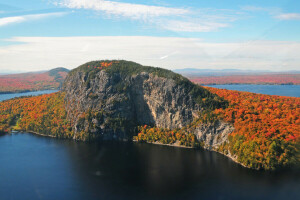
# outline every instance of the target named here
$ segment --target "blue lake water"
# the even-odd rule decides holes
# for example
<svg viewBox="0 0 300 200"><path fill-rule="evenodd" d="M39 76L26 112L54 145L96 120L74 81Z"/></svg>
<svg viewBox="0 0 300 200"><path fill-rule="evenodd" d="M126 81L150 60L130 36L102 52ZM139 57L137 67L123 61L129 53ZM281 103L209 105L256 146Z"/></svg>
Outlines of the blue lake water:
<svg viewBox="0 0 300 200"><path fill-rule="evenodd" d="M26 96L35 96L45 94L53 93L59 91L57 90L44 90L40 91L26 92L20 93L16 93L4 94L0 94L0 102L4 100L5 100L17 97Z"/></svg>
<svg viewBox="0 0 300 200"><path fill-rule="evenodd" d="M240 84L242 85L208 85L206 86L218 88L231 90L246 91L250 92L257 93L272 95L286 96L295 97L300 97L300 85L244 85Z"/></svg>
<svg viewBox="0 0 300 200"><path fill-rule="evenodd" d="M39 199L48 200L62 200L69 199L73 200L106 199L197 199L247 200L249 199L262 200L270 199L274 200L299 199L300 193L300 178L299 171L290 171L274 173L250 170L235 163L226 157L218 153L201 150L180 148L148 144L122 143L113 142L99 143L87 143L43 137L27 133L15 133L0 136L0 200L24 199L33 200Z"/></svg>

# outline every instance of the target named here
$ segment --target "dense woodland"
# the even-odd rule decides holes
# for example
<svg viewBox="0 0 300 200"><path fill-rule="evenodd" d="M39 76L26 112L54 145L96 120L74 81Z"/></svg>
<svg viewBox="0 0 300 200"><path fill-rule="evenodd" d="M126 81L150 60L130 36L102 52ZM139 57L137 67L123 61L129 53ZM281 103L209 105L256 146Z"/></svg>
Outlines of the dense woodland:
<svg viewBox="0 0 300 200"><path fill-rule="evenodd" d="M68 74L68 70L64 68L57 68L47 72L35 73L12 74L10 75L1 75L0 78L0 93L9 93L20 92L33 91L51 89L56 89L60 87L63 81L67 75Z"/></svg>
<svg viewBox="0 0 300 200"><path fill-rule="evenodd" d="M299 164L300 114L300 98L267 95L221 89L212 88L206 87L212 92L222 97L230 102L230 106L225 109L218 109L213 112L221 118L234 124L235 130L229 137L229 142L221 146L219 150L225 153L230 153L238 156L238 161L250 167L255 168L275 169L284 166L292 165L296 163Z"/></svg>
<svg viewBox="0 0 300 200"><path fill-rule="evenodd" d="M29 97L17 98L0 102L0 132L8 132L12 129L17 130L22 130L31 131L47 135L51 135L57 137L61 137L68 138L73 136L71 125L67 120L67 116L64 105L64 93L60 92L33 97Z"/></svg>
<svg viewBox="0 0 300 200"><path fill-rule="evenodd" d="M299 73L297 74L275 74L253 75L237 75L215 76L208 76L190 77L190 80L195 83L203 85L207 85L211 84L212 85L217 84L215 85L226 84L269 84L273 85L280 84L299 85L300 83L300 75Z"/></svg>

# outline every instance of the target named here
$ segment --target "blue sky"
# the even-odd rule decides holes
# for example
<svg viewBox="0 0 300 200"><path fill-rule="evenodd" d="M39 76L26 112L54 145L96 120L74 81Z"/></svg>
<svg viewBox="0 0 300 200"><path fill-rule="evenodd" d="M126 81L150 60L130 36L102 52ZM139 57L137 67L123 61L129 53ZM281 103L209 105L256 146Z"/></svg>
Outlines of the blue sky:
<svg viewBox="0 0 300 200"><path fill-rule="evenodd" d="M192 0L188 1L170 0L151 0L147 1L117 0L113 1L99 0L16 0L5 1L0 0L0 71L15 70L27 71L48 69L60 66L72 68L90 60L105 59L123 59L132 60L143 64L159 66L171 69L184 68L206 68L221 69L228 68L243 69L288 70L296 70L300 68L300 2L295 0L260 1L254 0L235 1L231 0Z"/></svg>

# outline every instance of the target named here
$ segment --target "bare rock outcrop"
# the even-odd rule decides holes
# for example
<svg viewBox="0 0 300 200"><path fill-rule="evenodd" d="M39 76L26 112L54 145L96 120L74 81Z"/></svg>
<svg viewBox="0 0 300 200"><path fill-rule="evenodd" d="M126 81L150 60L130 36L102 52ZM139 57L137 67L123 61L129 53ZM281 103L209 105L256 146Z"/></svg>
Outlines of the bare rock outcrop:
<svg viewBox="0 0 300 200"><path fill-rule="evenodd" d="M135 129L138 125L149 125L158 127L171 129L180 128L189 124L199 117L199 112L218 107L223 106L224 101L204 88L194 84L187 79L171 71L159 68L147 67L132 62L124 61L94 61L85 64L70 72L63 85L63 90L65 93L65 101L68 118L72 123L74 134L74 139L83 140L88 140L100 137L106 139L130 139ZM225 140L226 134L232 130L231 126L227 124L221 123L215 127L198 126L195 133L199 139L210 145L214 145ZM103 67L104 63L108 63Z"/></svg>

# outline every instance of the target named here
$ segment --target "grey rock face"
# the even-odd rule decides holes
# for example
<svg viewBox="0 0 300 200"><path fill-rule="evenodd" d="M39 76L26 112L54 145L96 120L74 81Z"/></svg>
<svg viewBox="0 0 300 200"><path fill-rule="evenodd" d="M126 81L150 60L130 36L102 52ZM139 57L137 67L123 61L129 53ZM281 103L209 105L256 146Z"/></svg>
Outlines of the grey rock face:
<svg viewBox="0 0 300 200"><path fill-rule="evenodd" d="M226 122L220 121L215 122L217 123L209 124L202 124L197 127L194 133L199 141L205 142L204 143L204 148L211 150L213 148L215 148L226 141L228 137L228 135L234 131L234 128L232 124Z"/></svg>
<svg viewBox="0 0 300 200"><path fill-rule="evenodd" d="M140 72L134 75L123 74L118 72L108 73L104 70L96 71L93 75L81 70L77 70L67 77L62 88L65 93L65 102L68 119L72 123L74 134L74 139L81 140L88 140L100 137L103 139L130 139L132 131L139 125L149 125L164 128L172 129L184 127L198 118L199 111L205 110L207 108L201 108L195 101L191 93L186 90L190 87L183 84L178 84L174 79L158 76L153 73L145 72ZM225 141L229 133L233 131L232 125L219 121L213 125L211 124L203 124L196 128L194 133L197 137L199 141L203 141L207 149L215 147Z"/></svg>
<svg viewBox="0 0 300 200"><path fill-rule="evenodd" d="M192 98L192 97L186 94L185 88L176 84L174 80L156 76L145 72L133 76L123 77L117 73L109 75L103 70L98 72L94 79L88 81L85 73L80 71L67 78L64 85L63 90L66 94L66 108L69 118L74 125L75 135L82 131L89 131L95 134L105 135L106 138L117 137L126 138L126 131L121 127L116 127L112 131L111 122L115 119L119 120L121 124L124 123L138 125L153 125L163 128L179 128L191 123L198 114L199 108ZM89 121L92 123L85 122L83 126L80 118L82 113L86 113L90 110L103 113L101 119L93 118Z"/></svg>

